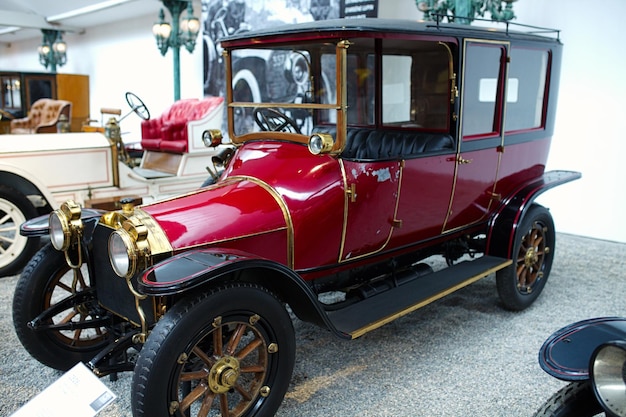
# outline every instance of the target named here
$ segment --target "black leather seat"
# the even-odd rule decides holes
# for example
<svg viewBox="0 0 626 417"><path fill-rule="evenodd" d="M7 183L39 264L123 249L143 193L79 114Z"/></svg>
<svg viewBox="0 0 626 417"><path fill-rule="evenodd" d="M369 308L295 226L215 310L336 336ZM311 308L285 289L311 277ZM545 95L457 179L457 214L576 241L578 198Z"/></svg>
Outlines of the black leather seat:
<svg viewBox="0 0 626 417"><path fill-rule="evenodd" d="M346 144L341 156L346 159L369 160L383 160L404 159L416 157L425 153L431 153L454 150L454 144L451 136L443 133L430 133L396 130L378 130L367 128L355 128L349 127L347 131ZM328 125L315 127L313 132L336 135L336 126Z"/></svg>

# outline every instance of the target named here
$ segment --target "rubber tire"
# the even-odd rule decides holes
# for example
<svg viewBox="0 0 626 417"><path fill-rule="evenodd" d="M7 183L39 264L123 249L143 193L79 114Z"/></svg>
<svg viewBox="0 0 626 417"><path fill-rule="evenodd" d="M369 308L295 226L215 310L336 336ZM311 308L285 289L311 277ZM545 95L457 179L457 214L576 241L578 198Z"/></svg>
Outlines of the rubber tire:
<svg viewBox="0 0 626 417"><path fill-rule="evenodd" d="M46 307L46 295L55 289L50 284L59 274L71 271L64 258L65 253L55 250L49 242L34 256L18 279L15 290L13 301L13 322L16 333L21 343L31 356L46 366L59 370L66 371L79 362L87 362L107 345L106 335L87 341L84 345L72 346L62 340L54 330L46 331L34 331L28 327L27 323L42 313Z"/></svg>
<svg viewBox="0 0 626 417"><path fill-rule="evenodd" d="M224 323L228 323L228 317L257 314L261 317L255 326L260 328L273 339L265 342L276 342L279 347L277 357L268 355L267 375L262 383L272 386L270 394L265 398L258 396L253 401L253 405L236 416L273 416L281 404L289 385L295 360L295 338L292 322L285 308L272 294L262 287L244 283L231 285L188 297L175 304L159 321L151 332L139 355L133 376L131 388L131 401L134 417L169 417L168 407L171 401L178 401L171 393L176 390L179 367L177 360L182 352L189 353L199 335L212 329L214 318L221 316ZM174 415L180 417L184 416L179 409Z"/></svg>
<svg viewBox="0 0 626 417"><path fill-rule="evenodd" d="M533 204L524 216L516 233L513 250L513 264L506 268L501 270L496 273L496 283L499 296L504 308L513 311L520 311L525 309L531 305L540 295L549 277L550 272L555 252L555 243L556 239L554 225L552 217L549 211L544 207L537 204ZM528 293L521 292L518 288L517 263L523 239L531 230L536 222L537 222L545 228L544 236L547 241L546 246L550 248L549 252L545 254L541 269L543 273L542 277L537 279L532 286L532 292Z"/></svg>
<svg viewBox="0 0 626 417"><path fill-rule="evenodd" d="M534 415L534 417L590 417L598 415L603 415L603 409L597 400L591 386L590 381L582 381L572 382L559 390L541 406Z"/></svg>
<svg viewBox="0 0 626 417"><path fill-rule="evenodd" d="M15 237L16 241L8 248L9 250L0 254L0 277L14 275L20 272L27 263L37 251L40 245L40 237L27 238L19 234L19 227L23 221L36 217L38 213L36 209L25 195L19 191L11 187L4 185L0 185L0 200L3 204L7 204L14 207L17 212L13 213L5 213L10 215L15 227ZM18 254L13 254L10 248L17 245L23 247ZM5 217L3 210L0 214L0 218ZM1 229L5 224L0 224Z"/></svg>

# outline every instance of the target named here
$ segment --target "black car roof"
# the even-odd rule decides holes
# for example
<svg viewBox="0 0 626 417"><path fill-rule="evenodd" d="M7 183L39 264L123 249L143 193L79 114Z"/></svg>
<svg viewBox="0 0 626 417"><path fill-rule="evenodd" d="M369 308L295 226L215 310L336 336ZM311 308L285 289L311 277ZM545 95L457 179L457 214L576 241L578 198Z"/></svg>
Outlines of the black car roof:
<svg viewBox="0 0 626 417"><path fill-rule="evenodd" d="M226 47L238 45L250 40L255 43L261 38L279 38L283 42L285 35L304 35L309 34L315 37L340 37L343 32L414 34L425 34L464 37L475 37L483 39L502 40L527 40L559 43L559 30L512 23L502 23L501 28L477 26L429 21L371 18L363 18L361 19L335 19L309 22L296 24L280 25L252 31L243 32L223 38L221 42ZM509 30L512 25L517 30Z"/></svg>

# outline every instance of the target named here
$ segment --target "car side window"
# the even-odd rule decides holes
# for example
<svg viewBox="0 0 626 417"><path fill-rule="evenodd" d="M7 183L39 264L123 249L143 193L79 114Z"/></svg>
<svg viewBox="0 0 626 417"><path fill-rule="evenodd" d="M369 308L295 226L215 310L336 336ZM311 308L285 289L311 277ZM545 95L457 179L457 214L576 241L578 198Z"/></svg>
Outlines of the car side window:
<svg viewBox="0 0 626 417"><path fill-rule="evenodd" d="M411 123L411 80L412 57L405 55L383 55L382 66L382 120L384 124L404 122Z"/></svg>
<svg viewBox="0 0 626 417"><path fill-rule="evenodd" d="M382 70L382 124L391 126L416 129L433 130L447 130L448 126L450 105L449 94L449 56L447 50L438 42L407 40L400 41L394 40L383 40Z"/></svg>
<svg viewBox="0 0 626 417"><path fill-rule="evenodd" d="M462 125L464 139L470 136L488 136L497 134L500 129L500 112L496 109L500 109L501 92L503 87L502 77L503 59L506 55L505 45L493 44L474 44L470 43L466 45L463 86Z"/></svg>
<svg viewBox="0 0 626 417"><path fill-rule="evenodd" d="M547 71L549 64L550 56L548 51L544 50L513 47L511 51L511 61L509 67L509 71L507 91L507 109L505 119L505 131L511 131L538 128L544 125L546 87L547 81Z"/></svg>

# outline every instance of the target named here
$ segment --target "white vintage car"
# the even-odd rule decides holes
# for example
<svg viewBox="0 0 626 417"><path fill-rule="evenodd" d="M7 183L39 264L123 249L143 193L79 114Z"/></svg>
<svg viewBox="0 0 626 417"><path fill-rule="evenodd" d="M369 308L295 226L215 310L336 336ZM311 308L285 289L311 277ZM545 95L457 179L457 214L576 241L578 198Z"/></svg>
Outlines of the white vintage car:
<svg viewBox="0 0 626 417"><path fill-rule="evenodd" d="M228 151L226 144L215 148L206 147L202 139L204 130L221 128L223 109L223 101L219 98L219 104L211 106L209 112L199 119L183 121L176 119L175 128L185 130L177 133L177 139L187 141L179 152L169 152L156 149L144 150L140 163L131 163L124 155L121 139L99 132L5 135L0 135L0 276L12 275L19 272L39 247L39 239L20 235L20 226L24 221L57 209L62 202L72 199L83 207L109 209L119 203L120 199L132 198L146 203L195 189L210 181L219 167L219 158L212 158L221 152ZM179 110L178 119L185 118Z"/></svg>

